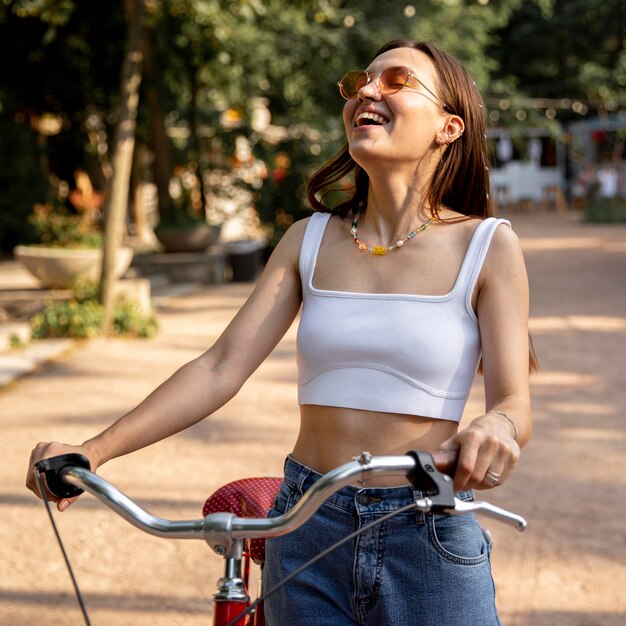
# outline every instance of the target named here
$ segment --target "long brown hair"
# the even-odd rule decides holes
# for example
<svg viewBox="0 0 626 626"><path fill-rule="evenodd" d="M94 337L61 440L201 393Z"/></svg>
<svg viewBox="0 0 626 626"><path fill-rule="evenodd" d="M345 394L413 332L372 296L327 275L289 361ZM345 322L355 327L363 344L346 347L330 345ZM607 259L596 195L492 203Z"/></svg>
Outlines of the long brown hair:
<svg viewBox="0 0 626 626"><path fill-rule="evenodd" d="M466 216L487 217L493 214L489 188L489 161L486 137L486 116L482 97L464 68L452 57L430 43L399 39L388 42L377 51L374 58L390 50L405 47L418 50L427 55L432 61L439 79L440 94L445 110L462 118L465 124L465 131L457 140L449 144L434 173L427 195L427 200L433 217L438 218L439 207L446 206ZM362 212L366 208L369 183L368 174L351 158L347 142L339 153L312 175L307 185L307 197L312 207L317 211L330 212L344 216L349 212ZM337 184L353 173L354 179L351 197L331 207L325 203L330 194L337 189Z"/></svg>

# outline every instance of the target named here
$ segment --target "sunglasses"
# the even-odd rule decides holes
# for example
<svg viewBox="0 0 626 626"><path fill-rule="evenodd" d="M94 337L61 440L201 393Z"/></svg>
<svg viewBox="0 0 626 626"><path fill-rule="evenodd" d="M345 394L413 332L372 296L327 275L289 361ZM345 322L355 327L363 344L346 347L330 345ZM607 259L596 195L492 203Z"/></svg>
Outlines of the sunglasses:
<svg viewBox="0 0 626 626"><path fill-rule="evenodd" d="M414 78L444 109L448 108L437 95L432 92L422 81L405 66L396 66L387 68L380 73L374 73L363 70L355 70L347 72L337 84L341 95L345 100L350 100L357 97L360 90L372 82L377 75L379 79L378 87L381 95L392 95L408 85L410 79Z"/></svg>

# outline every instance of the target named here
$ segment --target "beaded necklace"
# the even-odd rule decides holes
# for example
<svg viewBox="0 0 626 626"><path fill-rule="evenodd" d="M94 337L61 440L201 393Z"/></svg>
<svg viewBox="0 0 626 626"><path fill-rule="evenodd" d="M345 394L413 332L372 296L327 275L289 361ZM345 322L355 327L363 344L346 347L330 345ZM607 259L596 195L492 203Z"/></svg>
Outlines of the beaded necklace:
<svg viewBox="0 0 626 626"><path fill-rule="evenodd" d="M352 222L351 233L359 251L381 256L386 254L393 249L402 247L404 243L414 238L419 233L424 231L434 220L432 217L416 229L412 231L403 239L397 241L388 247L380 246L369 247L366 243L359 240L358 237L357 225L361 215L360 213L356 213Z"/></svg>

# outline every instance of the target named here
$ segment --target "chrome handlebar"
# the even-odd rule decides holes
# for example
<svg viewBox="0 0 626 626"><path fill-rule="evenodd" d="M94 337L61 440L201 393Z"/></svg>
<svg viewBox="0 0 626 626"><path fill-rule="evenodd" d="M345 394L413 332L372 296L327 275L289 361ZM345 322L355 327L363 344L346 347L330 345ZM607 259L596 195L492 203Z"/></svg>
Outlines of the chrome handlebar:
<svg viewBox="0 0 626 626"><path fill-rule="evenodd" d="M118 489L85 467L66 465L58 469L58 478L61 482L89 492L133 525L150 534L161 537L187 539L204 539L218 555L231 555L233 550L240 550L243 538L267 538L289 533L304 524L318 509L328 497L346 485L357 484L370 475L409 475L417 469L425 467L452 494L451 478L438 472L431 464L424 462L429 456L417 457L426 453L413 453L395 456L373 456L365 452L353 460L329 472L316 481L291 510L284 514L273 518L240 518L231 513L215 513L207 515L204 519L175 521L157 517L144 510ZM450 514L476 513L485 515L514 526L520 531L526 530L527 523L523 517L488 503L479 501L468 502L453 498L446 500L451 505L438 503L437 490L414 503L417 509L424 512L439 511Z"/></svg>

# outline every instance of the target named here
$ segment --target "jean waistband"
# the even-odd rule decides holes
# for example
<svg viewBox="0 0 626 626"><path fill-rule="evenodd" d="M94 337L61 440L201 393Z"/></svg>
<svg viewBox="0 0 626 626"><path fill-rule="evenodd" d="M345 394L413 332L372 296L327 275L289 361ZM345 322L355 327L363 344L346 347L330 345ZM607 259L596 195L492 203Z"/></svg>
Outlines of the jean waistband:
<svg viewBox="0 0 626 626"><path fill-rule="evenodd" d="M424 497L424 493L408 485L392 487L361 487L357 485L347 485L327 498L326 502L340 508L351 510L362 505L373 506L381 512L393 510L410 504ZM320 473L294 459L291 455L285 459L284 472L284 480L289 487L303 494L318 480L322 477ZM469 491L456 493L457 497L463 500L473 500L473 492Z"/></svg>
<svg viewBox="0 0 626 626"><path fill-rule="evenodd" d="M413 489L410 485L393 487L362 487L355 485L348 485L328 497L326 501L335 506L349 510L353 509L360 504L376 504L381 510L390 510L411 504L423 496L423 492ZM289 455L285 461L284 471L286 483L289 487L294 488L301 494L305 493L314 483L322 477L320 473L299 462Z"/></svg>

